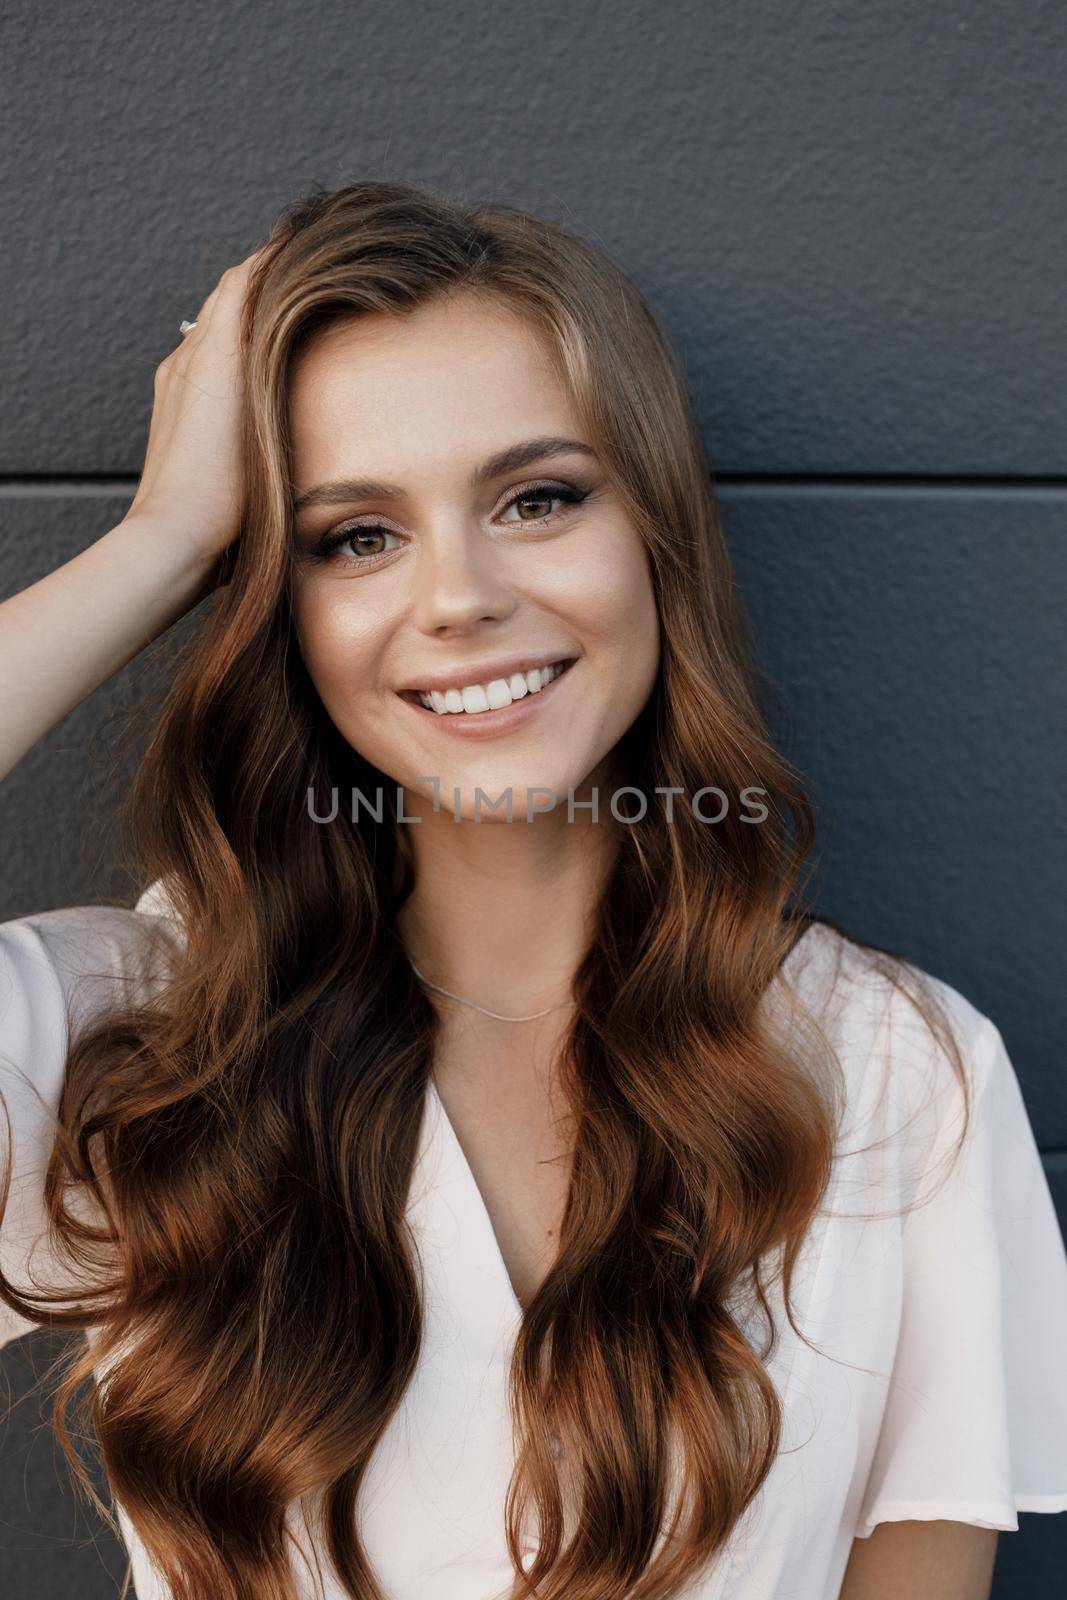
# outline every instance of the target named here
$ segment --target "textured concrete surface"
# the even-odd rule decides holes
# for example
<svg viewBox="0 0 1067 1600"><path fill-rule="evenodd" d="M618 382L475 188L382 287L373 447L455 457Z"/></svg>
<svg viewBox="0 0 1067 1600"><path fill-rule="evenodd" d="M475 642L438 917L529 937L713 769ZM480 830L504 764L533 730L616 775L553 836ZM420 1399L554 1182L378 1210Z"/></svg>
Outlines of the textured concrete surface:
<svg viewBox="0 0 1067 1600"><path fill-rule="evenodd" d="M1064 312L1067 11L1046 0L835 3L518 4L213 1L39 7L11 0L0 15L0 175L5 217L0 269L0 598L27 585L112 527L131 498L148 434L153 370L224 268L259 242L277 210L308 185L367 177L411 179L555 216L604 247L638 280L680 351L721 497L725 525L782 744L811 778L823 822L819 904L864 937L899 950L958 987L1002 1027L1065 1219L1067 1215L1064 954L1067 673L1061 619L1067 574L1067 317ZM68 715L0 788L0 918L132 892L120 862L114 817L179 630ZM122 1564L103 1527L84 1531L31 1401L20 1403L0 1442L0 1588L23 1599L114 1596ZM1067 1518L1030 1516L1000 1545L994 1600L1057 1594L1067 1560ZM12 1399L23 1393L32 1338L4 1355Z"/></svg>
<svg viewBox="0 0 1067 1600"><path fill-rule="evenodd" d="M1062 310L1062 262L1067 256L1062 91L1067 12L1055 3L891 0L851 7L828 3L732 5L695 0L655 7L572 3L436 5L210 0L169 7L137 0L49 8L8 0L0 23L5 247L0 255L4 402L0 416L0 472L138 471L146 437L152 370L225 265L252 249L277 205L308 182L397 175L548 212L603 244L649 292L681 347L718 471L1048 474L1064 472L1066 328Z"/></svg>

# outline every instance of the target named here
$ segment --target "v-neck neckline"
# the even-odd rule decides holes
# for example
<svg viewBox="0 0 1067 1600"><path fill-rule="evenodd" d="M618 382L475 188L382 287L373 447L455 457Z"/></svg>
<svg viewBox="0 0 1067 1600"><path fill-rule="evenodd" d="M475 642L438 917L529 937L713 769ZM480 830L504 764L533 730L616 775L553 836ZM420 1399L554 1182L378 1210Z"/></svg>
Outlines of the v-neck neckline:
<svg viewBox="0 0 1067 1600"><path fill-rule="evenodd" d="M481 1233L488 1255L493 1261L495 1275L501 1288L510 1322L516 1326L522 1321L525 1311L514 1288L487 1205L431 1072L427 1092L441 1138L467 1197L469 1213L472 1223Z"/></svg>
<svg viewBox="0 0 1067 1600"><path fill-rule="evenodd" d="M493 1271L499 1285L511 1334L515 1332L525 1316L525 1310L515 1290L490 1214L470 1163L446 1108L431 1069L428 1080L427 1094L437 1132L466 1198L468 1215L472 1224L481 1234L486 1254L493 1263ZM787 953L780 970L791 968L803 945L810 951L812 942L808 936L819 923L811 920Z"/></svg>

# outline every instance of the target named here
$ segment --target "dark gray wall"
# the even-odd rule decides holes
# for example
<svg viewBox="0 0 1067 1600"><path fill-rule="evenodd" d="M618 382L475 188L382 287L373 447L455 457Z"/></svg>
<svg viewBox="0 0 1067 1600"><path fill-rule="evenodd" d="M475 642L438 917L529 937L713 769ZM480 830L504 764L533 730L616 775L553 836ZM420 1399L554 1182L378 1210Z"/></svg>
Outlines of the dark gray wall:
<svg viewBox="0 0 1067 1600"><path fill-rule="evenodd" d="M173 8L124 0L47 8L9 0L0 19L3 221L0 267L0 597L22 588L110 528L130 501L147 439L153 370L224 267L254 247L279 206L307 184L365 177L413 179L553 215L604 246L641 284L681 351L721 495L725 525L789 754L812 776L825 822L819 905L863 936L898 949L961 989L1002 1027L1064 1215L1067 1211L1065 736L1067 681L1061 620L1067 583L1067 317L1064 312L1067 13L1037 1L781 3L433 5L216 0ZM143 726L126 715L155 679L138 662L65 720L8 778L0 798L0 918L132 890L118 864L112 806ZM20 1597L113 1596L118 1569L103 1530L95 1547L70 1547L73 1514L24 1404L4 1439L0 1565ZM1021 1533L1000 1539L996 1598L1056 1594L1067 1566L1067 1518L1023 1515ZM13 1392L21 1393L33 1337L6 1357ZM120 730L130 746L115 762L109 743Z"/></svg>

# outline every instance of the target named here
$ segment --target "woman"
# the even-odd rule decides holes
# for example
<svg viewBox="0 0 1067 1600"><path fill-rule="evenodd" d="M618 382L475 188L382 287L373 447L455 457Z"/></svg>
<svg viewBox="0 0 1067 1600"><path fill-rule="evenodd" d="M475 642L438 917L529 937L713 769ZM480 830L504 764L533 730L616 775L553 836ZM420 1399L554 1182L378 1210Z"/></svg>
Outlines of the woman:
<svg viewBox="0 0 1067 1600"><path fill-rule="evenodd" d="M43 1322L87 1332L58 1396L56 1426L83 1379L140 1600L344 1595L390 1600L505 1597L985 1597L997 1535L1023 1510L1067 1510L1067 1262L1017 1080L996 1027L950 986L803 913L793 899L814 835L801 783L764 732L706 463L676 363L640 293L601 253L554 225L503 207L471 211L416 187L365 182L299 201L249 260L225 273L158 374L146 463L130 512L90 549L0 607L7 768L71 707L199 600L210 600L139 770L129 809L145 891L134 910L97 904L2 924L0 1039L14 1172L3 1229L8 1337Z"/></svg>

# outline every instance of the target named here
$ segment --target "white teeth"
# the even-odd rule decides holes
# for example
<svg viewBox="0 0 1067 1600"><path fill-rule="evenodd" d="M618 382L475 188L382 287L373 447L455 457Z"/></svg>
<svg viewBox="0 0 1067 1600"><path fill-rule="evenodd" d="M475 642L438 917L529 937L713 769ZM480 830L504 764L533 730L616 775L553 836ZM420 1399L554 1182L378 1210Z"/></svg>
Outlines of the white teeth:
<svg viewBox="0 0 1067 1600"><path fill-rule="evenodd" d="M538 693L563 671L563 662L541 669L531 669L525 673L514 672L508 679L499 678L484 684L469 685L462 688L450 688L443 692L436 690L420 693L419 700L424 707L440 715L462 713L477 714L487 710L504 708L528 693Z"/></svg>
<svg viewBox="0 0 1067 1600"><path fill-rule="evenodd" d="M467 712L480 712L489 709L487 690L480 685L467 686L461 691L463 710Z"/></svg>

